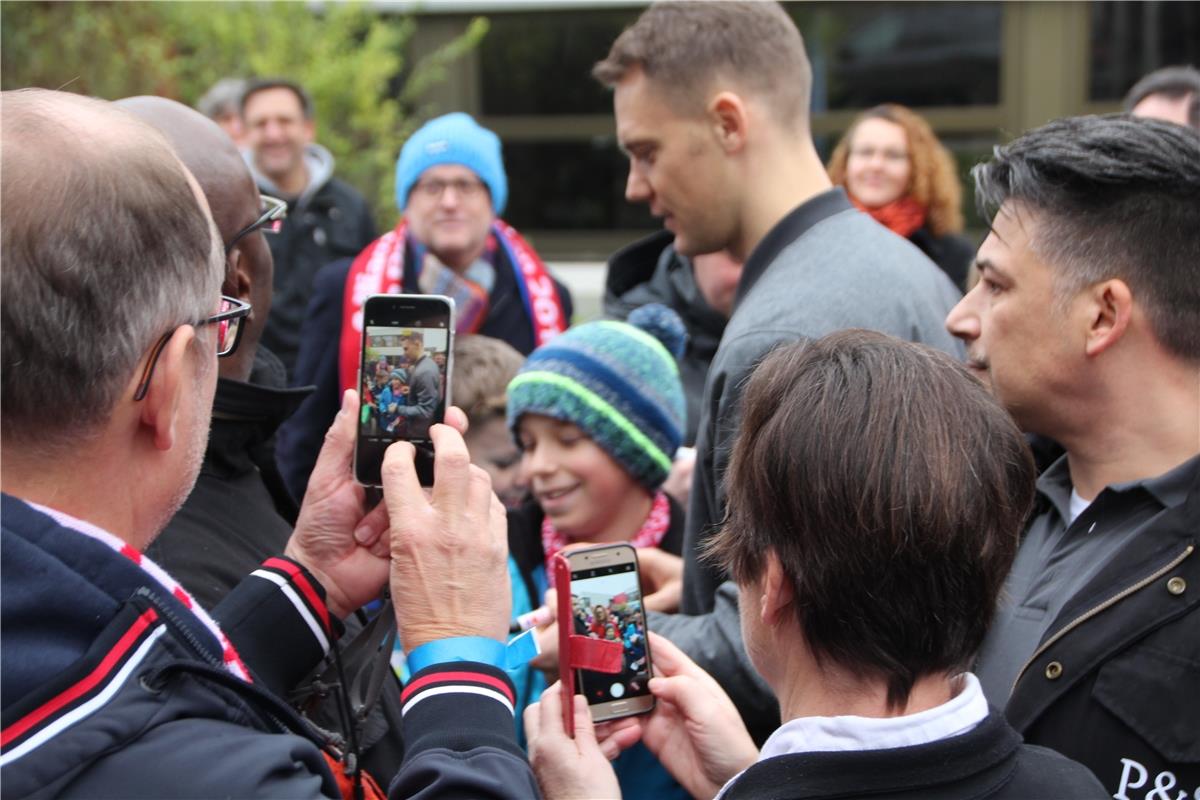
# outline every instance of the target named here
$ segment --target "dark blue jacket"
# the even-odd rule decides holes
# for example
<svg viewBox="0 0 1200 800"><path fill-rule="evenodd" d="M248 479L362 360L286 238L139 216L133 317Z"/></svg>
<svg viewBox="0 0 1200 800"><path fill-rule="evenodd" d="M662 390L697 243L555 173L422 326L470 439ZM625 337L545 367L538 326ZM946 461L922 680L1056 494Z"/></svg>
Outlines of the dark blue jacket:
<svg viewBox="0 0 1200 800"><path fill-rule="evenodd" d="M328 641L336 624L319 622L328 617L319 583L291 562L273 560L242 582L212 612L252 672L253 685L224 670L219 643L181 601L130 560L104 544L69 529L17 499L3 495L0 526L2 697L0 776L6 798L31 797L338 797L338 791L321 752L327 742L277 696L314 666L324 653L312 620ZM516 743L511 707L512 686L501 671L482 665L458 662L451 667L432 666L414 676L403 693L406 757L390 790L390 797L536 797L536 783Z"/></svg>

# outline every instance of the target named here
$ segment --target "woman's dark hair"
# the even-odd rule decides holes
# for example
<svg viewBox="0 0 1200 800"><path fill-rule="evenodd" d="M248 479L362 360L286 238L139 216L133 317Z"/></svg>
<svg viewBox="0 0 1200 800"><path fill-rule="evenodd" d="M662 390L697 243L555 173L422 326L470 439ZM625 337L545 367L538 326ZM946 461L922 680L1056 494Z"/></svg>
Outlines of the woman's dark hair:
<svg viewBox="0 0 1200 800"><path fill-rule="evenodd" d="M861 677L886 680L889 704L902 708L918 677L968 669L992 618L998 594L1016 552L1020 530L1032 504L1035 472L1029 449L1013 421L977 380L945 353L869 331L851 330L774 350L753 373L744 395L744 414L727 473L728 516L706 551L744 586L763 574L767 553L775 553L794 588L794 612L805 641L816 658Z"/></svg>

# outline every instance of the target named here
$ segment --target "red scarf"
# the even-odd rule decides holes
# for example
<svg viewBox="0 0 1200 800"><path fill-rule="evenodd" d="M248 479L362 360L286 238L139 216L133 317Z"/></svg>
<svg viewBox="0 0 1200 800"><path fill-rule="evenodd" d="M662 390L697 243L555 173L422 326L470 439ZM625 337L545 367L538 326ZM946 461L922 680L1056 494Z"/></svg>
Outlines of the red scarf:
<svg viewBox="0 0 1200 800"><path fill-rule="evenodd" d="M854 205L897 234L908 239L912 234L924 225L927 213L927 208L908 195L876 208L868 208L850 194L850 199Z"/></svg>
<svg viewBox="0 0 1200 800"><path fill-rule="evenodd" d="M379 238L360 253L351 265L345 287L339 353L339 371L341 390L357 388L356 379L359 366L362 331L362 311L366 298L373 294L403 294L405 251L408 239L407 222L402 218L396 228ZM492 234L505 252L515 274L517 285L533 328L535 348L544 344L568 328L568 321L555 285L539 256L515 230L499 218L492 223Z"/></svg>
<svg viewBox="0 0 1200 800"><path fill-rule="evenodd" d="M665 536L670 525L670 505L665 493L659 490L654 497L651 509L640 529L629 542L634 548L658 547ZM554 586L554 571L552 567L552 558L571 542L565 535L556 529L548 517L544 517L541 528L541 534L546 567L546 573L550 588Z"/></svg>

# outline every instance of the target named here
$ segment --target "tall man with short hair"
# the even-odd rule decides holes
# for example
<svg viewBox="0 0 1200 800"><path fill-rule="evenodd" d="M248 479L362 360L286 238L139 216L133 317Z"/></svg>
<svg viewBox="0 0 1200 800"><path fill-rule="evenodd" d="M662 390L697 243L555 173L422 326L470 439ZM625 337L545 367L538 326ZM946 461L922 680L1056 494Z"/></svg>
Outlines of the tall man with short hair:
<svg viewBox="0 0 1200 800"><path fill-rule="evenodd" d="M333 175L335 164L330 151L315 142L314 103L304 87L285 79L265 79L252 82L241 97L241 112L245 133L246 159L262 192L288 202L288 217L279 234L270 241L275 267L275 297L273 311L264 334L264 343L283 361L290 375L294 372L306 311L317 271L336 259L356 254L375 237L375 227L368 204L359 192Z"/></svg>
<svg viewBox="0 0 1200 800"><path fill-rule="evenodd" d="M1020 136L974 170L977 199L992 227L976 258L982 279L948 316L947 327L967 343L970 364L1025 431L1051 437L1067 451L1038 478L1038 502L1007 583L1003 601L982 649L977 671L985 692L1029 742L1049 746L1090 767L1116 798L1190 797L1200 784L1200 693L1200 407L1200 135L1188 128L1158 121L1114 116L1061 119Z"/></svg>
<svg viewBox="0 0 1200 800"><path fill-rule="evenodd" d="M724 516L725 500L721 484L738 419L741 388L754 364L781 343L816 337L847 327L864 327L959 352L940 324L959 295L941 271L913 246L853 208L842 190L833 188L812 141L809 120L811 72L799 31L778 3L655 3L615 41L607 58L595 65L594 76L613 89L618 141L631 160L626 196L632 202L645 202L675 236L675 250L688 257L725 249L744 264L731 316L710 369L702 403L695 472L687 521L682 612L703 617L657 618L650 624L680 643L733 692L757 735L763 737L777 724L776 707L742 652L733 586L717 593L725 571L697 559L713 528Z"/></svg>

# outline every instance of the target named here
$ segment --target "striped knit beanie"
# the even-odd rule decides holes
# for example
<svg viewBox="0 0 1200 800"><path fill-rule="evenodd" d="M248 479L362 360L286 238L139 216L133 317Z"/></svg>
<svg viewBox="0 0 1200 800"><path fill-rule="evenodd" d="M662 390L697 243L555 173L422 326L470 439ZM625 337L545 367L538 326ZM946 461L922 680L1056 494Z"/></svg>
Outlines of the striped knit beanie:
<svg viewBox="0 0 1200 800"><path fill-rule="evenodd" d="M654 304L635 309L626 322L598 321L572 328L533 352L508 387L507 422L515 437L521 416L531 412L575 424L644 487L653 492L665 481L684 430L685 402L676 359L683 351L687 334L679 317L666 306Z"/></svg>

